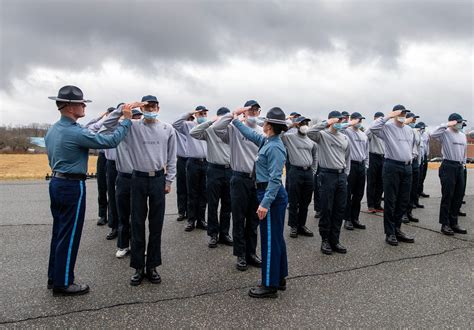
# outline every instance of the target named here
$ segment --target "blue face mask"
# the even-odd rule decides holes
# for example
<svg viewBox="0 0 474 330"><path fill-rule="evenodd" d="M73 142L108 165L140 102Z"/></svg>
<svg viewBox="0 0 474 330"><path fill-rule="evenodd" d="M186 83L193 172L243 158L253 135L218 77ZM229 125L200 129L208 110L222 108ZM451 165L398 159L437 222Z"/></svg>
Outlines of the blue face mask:
<svg viewBox="0 0 474 330"><path fill-rule="evenodd" d="M459 123L455 125L455 127L458 131L462 131L463 130L463 126L462 123Z"/></svg>
<svg viewBox="0 0 474 330"><path fill-rule="evenodd" d="M416 124L414 123L410 123L408 124L411 128L415 128Z"/></svg>
<svg viewBox="0 0 474 330"><path fill-rule="evenodd" d="M198 124L201 124L207 121L207 117L199 117L196 119Z"/></svg>
<svg viewBox="0 0 474 330"><path fill-rule="evenodd" d="M156 112L150 112L144 111L143 114L143 118L146 119L156 119L158 115L158 113Z"/></svg>
<svg viewBox="0 0 474 330"><path fill-rule="evenodd" d="M333 127L336 131L340 131L343 127L343 124L341 123L335 123L334 122Z"/></svg>
<svg viewBox="0 0 474 330"><path fill-rule="evenodd" d="M257 117L250 117L250 116L246 118L246 120L247 124L251 127L255 127L257 124Z"/></svg>
<svg viewBox="0 0 474 330"><path fill-rule="evenodd" d="M349 123L347 122L343 122L345 123L341 123L341 129L347 128L349 125Z"/></svg>
<svg viewBox="0 0 474 330"><path fill-rule="evenodd" d="M359 129L363 127L361 123L357 123L357 124L353 126L358 129Z"/></svg>

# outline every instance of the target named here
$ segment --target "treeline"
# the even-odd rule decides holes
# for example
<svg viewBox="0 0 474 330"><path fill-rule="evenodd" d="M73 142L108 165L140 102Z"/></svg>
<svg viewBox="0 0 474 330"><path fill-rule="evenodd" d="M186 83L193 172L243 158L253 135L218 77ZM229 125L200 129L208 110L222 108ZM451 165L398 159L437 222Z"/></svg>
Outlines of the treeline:
<svg viewBox="0 0 474 330"><path fill-rule="evenodd" d="M31 143L30 142L30 137L44 137L51 124L45 124L33 123L26 125L16 125L0 126L0 153L24 153L34 148L35 152L43 152L44 148L39 147Z"/></svg>

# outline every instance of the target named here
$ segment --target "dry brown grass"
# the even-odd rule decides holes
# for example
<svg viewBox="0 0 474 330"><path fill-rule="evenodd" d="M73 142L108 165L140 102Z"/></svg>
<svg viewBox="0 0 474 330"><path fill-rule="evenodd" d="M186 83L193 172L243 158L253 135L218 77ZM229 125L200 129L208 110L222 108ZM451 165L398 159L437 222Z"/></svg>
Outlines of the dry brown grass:
<svg viewBox="0 0 474 330"><path fill-rule="evenodd" d="M0 154L0 180L36 179L43 179L47 173L52 173L48 163L48 159L46 154ZM89 156L89 173L96 173L96 166L97 156Z"/></svg>

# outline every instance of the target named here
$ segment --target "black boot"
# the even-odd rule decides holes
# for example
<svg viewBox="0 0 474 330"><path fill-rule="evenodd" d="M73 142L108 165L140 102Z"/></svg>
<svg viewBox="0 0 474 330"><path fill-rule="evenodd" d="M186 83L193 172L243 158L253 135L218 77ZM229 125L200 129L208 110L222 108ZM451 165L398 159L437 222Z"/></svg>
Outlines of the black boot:
<svg viewBox="0 0 474 330"><path fill-rule="evenodd" d="M117 229L112 229L111 231L106 237L107 240L112 240L118 237L118 233Z"/></svg>
<svg viewBox="0 0 474 330"><path fill-rule="evenodd" d="M236 268L240 271L245 271L249 268L248 267L247 263L246 258L242 257L237 257L237 261Z"/></svg>
<svg viewBox="0 0 474 330"><path fill-rule="evenodd" d="M314 235L315 234L311 231L305 226L301 226L298 230L298 234L300 234L307 237L313 237Z"/></svg>
<svg viewBox="0 0 474 330"><path fill-rule="evenodd" d="M330 255L334 252L333 251L329 242L327 239L323 239L321 245L321 251L323 254Z"/></svg>
<svg viewBox="0 0 474 330"><path fill-rule="evenodd" d="M258 286L259 287L251 288L249 291L249 296L255 298L277 298L278 294L277 289L272 287Z"/></svg>
<svg viewBox="0 0 474 330"><path fill-rule="evenodd" d="M89 287L88 285L76 284L74 283L65 288L53 288L53 296L68 296L81 295L85 294L89 292Z"/></svg>
<svg viewBox="0 0 474 330"><path fill-rule="evenodd" d="M212 234L214 235L211 235L209 239L208 246L210 248L216 248L217 246L217 234Z"/></svg>
<svg viewBox="0 0 474 330"><path fill-rule="evenodd" d="M253 254L247 257L247 264L253 266L257 268L261 268L261 260L257 255Z"/></svg>
<svg viewBox="0 0 474 330"><path fill-rule="evenodd" d="M130 280L130 285L135 286L136 286L140 285L143 280L145 276L144 270L143 268L141 269L136 269Z"/></svg>
<svg viewBox="0 0 474 330"><path fill-rule="evenodd" d="M228 234L224 233L220 233L219 235L219 239L218 243L223 244L229 246L233 246L233 241L232 237Z"/></svg>
<svg viewBox="0 0 474 330"><path fill-rule="evenodd" d="M154 284L158 284L161 283L161 278L157 271L155 267L152 268L148 269L147 268L146 275L147 277L150 282Z"/></svg>
<svg viewBox="0 0 474 330"><path fill-rule="evenodd" d="M409 212L408 214L407 212L407 218L409 219L409 223L410 222L418 223L419 221L419 219L413 216L411 212Z"/></svg>
<svg viewBox="0 0 474 330"><path fill-rule="evenodd" d="M293 238L297 238L298 236L298 231L297 227L290 227L290 237Z"/></svg>

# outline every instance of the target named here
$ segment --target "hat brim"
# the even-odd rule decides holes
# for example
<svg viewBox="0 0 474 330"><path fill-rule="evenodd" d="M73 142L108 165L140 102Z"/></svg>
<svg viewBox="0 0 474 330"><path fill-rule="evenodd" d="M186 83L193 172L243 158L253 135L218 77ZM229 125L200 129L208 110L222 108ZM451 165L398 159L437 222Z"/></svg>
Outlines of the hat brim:
<svg viewBox="0 0 474 330"><path fill-rule="evenodd" d="M286 120L273 119L269 118L265 118L265 122L268 122L274 124L278 124L287 126L287 124Z"/></svg>
<svg viewBox="0 0 474 330"><path fill-rule="evenodd" d="M53 96L49 96L48 98L52 100L63 102L72 103L89 103L93 101L89 100L72 100L64 99Z"/></svg>

